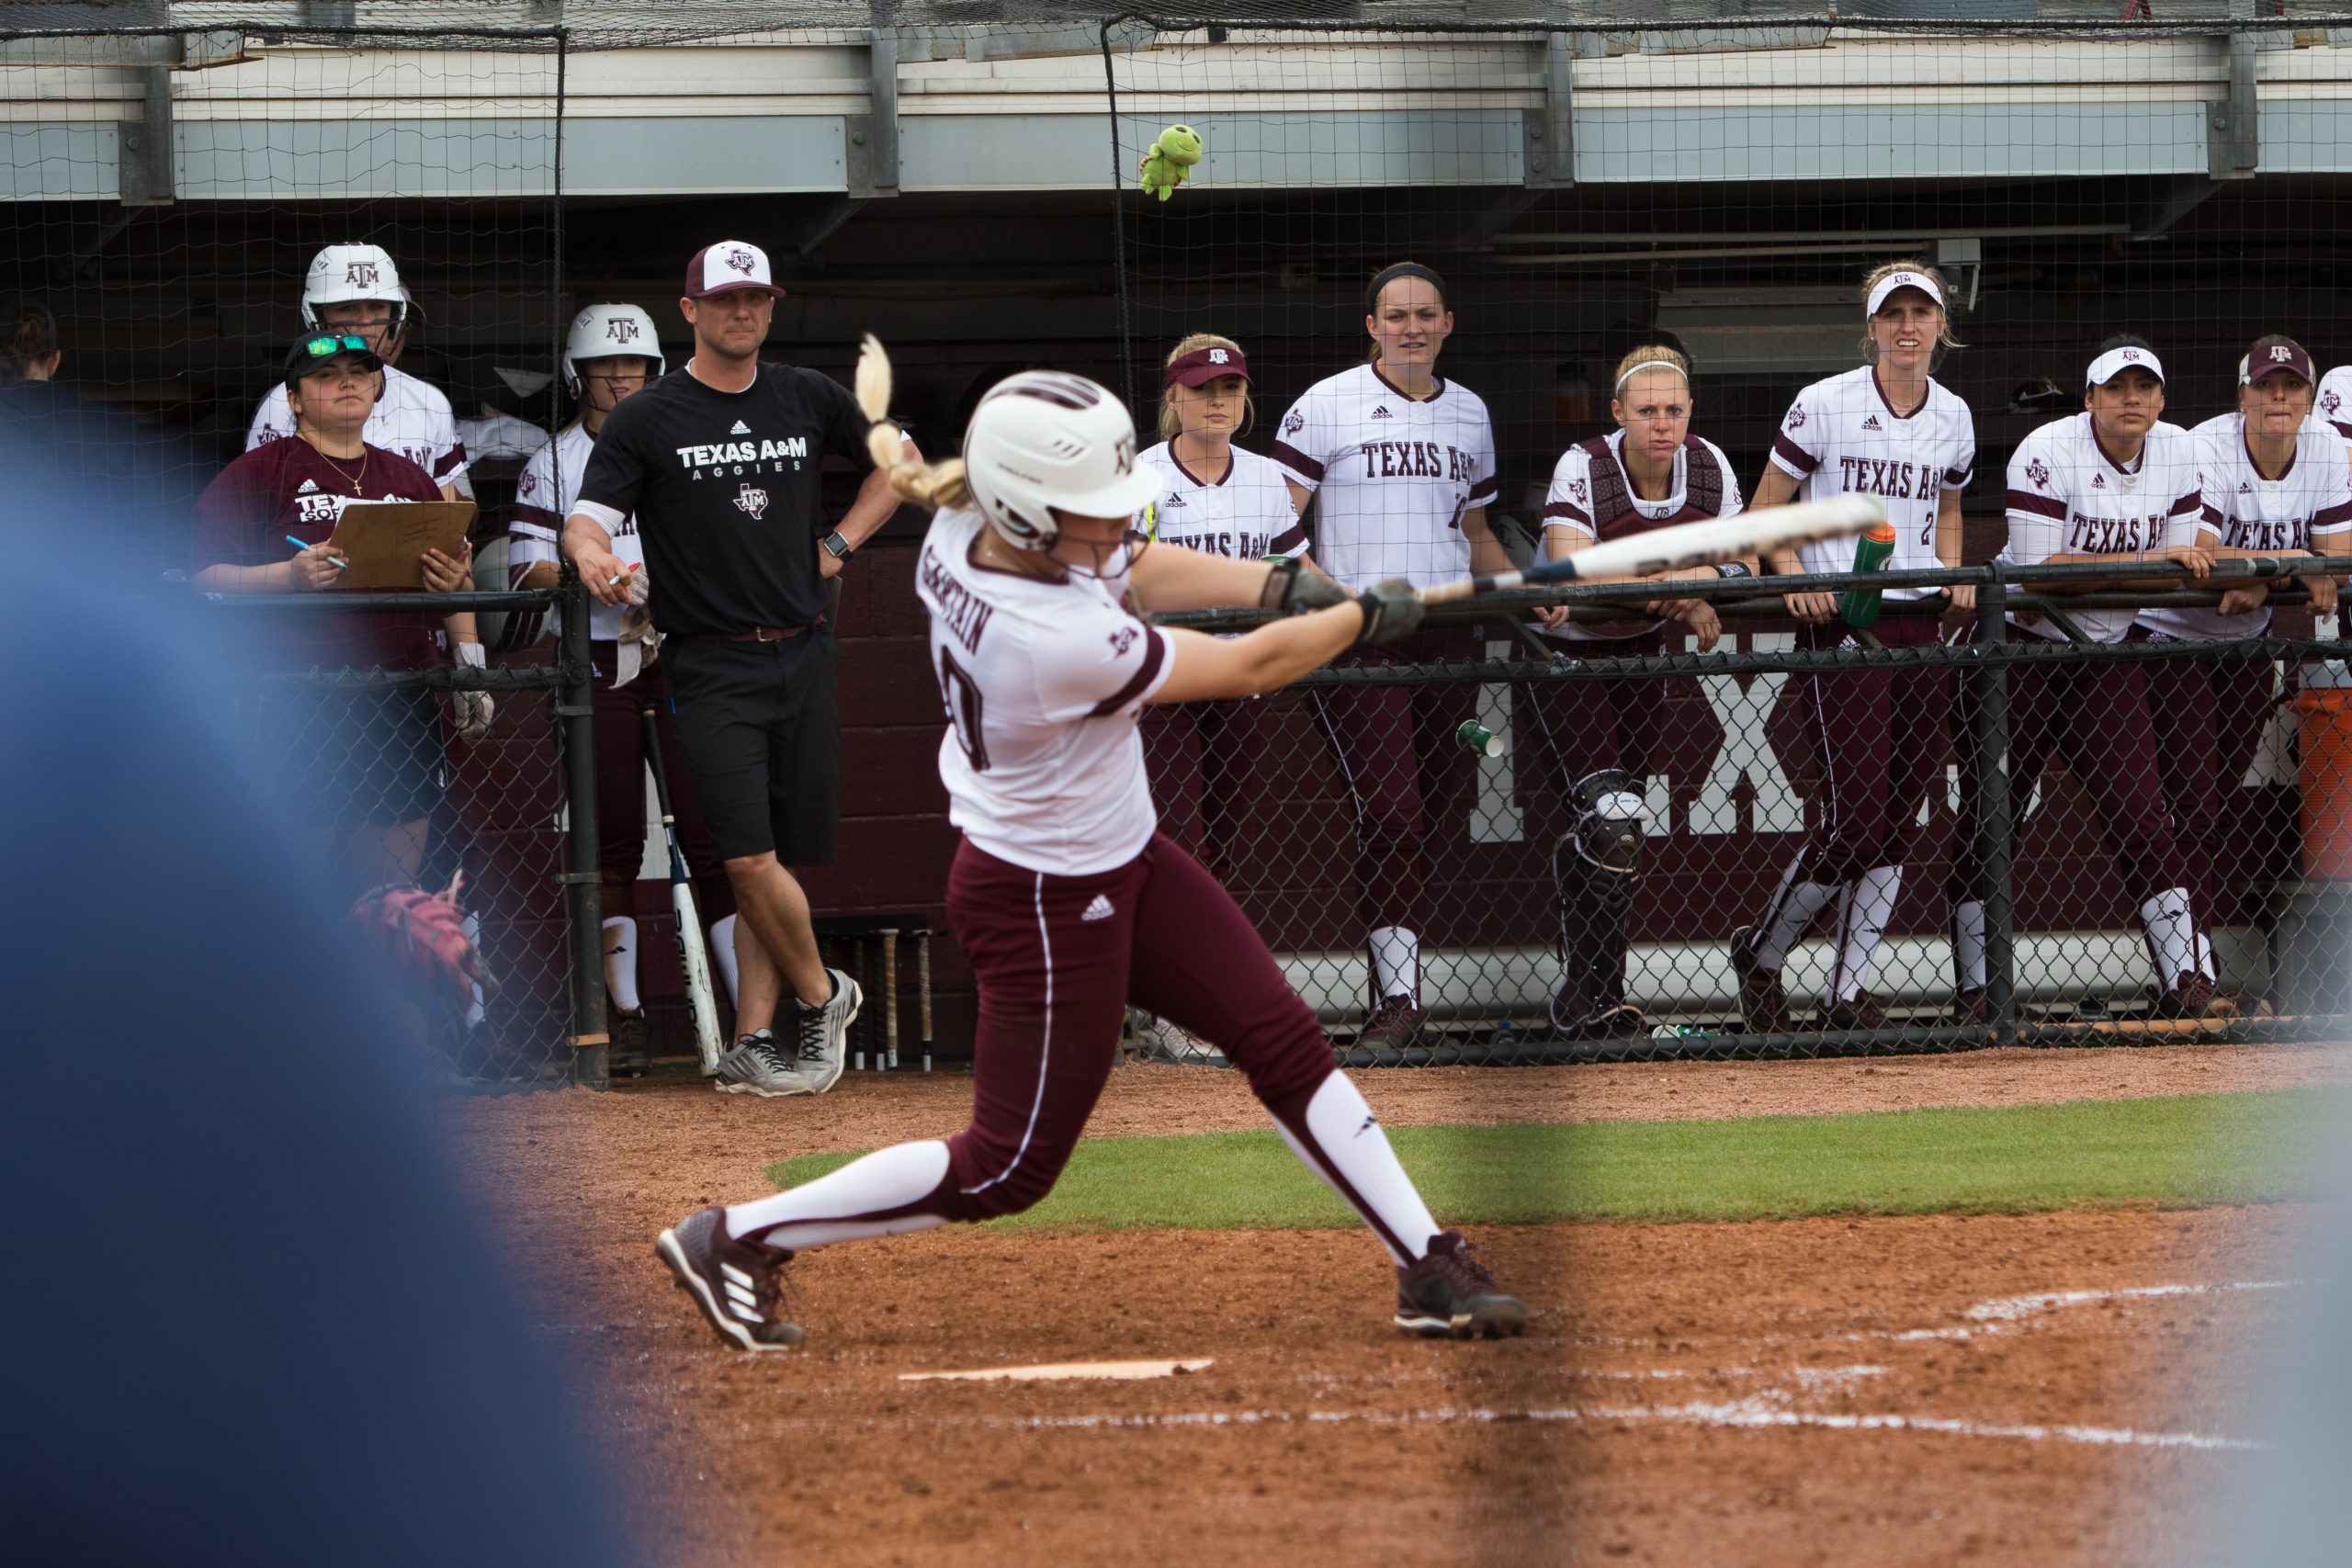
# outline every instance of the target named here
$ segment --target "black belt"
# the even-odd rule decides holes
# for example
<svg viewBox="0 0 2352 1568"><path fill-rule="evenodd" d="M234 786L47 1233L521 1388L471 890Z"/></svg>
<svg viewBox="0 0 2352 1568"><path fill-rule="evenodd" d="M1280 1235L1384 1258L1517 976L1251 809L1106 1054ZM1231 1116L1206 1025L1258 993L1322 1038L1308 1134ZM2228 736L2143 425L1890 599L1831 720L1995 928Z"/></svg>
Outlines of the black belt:
<svg viewBox="0 0 2352 1568"><path fill-rule="evenodd" d="M688 642L766 642L785 640L803 635L824 624L821 615L816 622L799 626L782 627L758 626L739 632L703 632L665 634Z"/></svg>

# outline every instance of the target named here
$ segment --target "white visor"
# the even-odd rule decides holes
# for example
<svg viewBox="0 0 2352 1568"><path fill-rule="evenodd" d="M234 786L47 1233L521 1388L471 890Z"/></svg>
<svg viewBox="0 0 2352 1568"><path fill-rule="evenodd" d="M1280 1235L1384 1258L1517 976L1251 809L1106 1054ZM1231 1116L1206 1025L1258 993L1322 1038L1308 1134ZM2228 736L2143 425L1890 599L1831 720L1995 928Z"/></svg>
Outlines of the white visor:
<svg viewBox="0 0 2352 1568"><path fill-rule="evenodd" d="M2086 386L2092 387L2104 386L2125 369L2135 367L2145 369L2154 376L2162 385L2165 380L2165 373L2157 355L2148 348L2122 347L2102 354L2093 360L2088 367Z"/></svg>
<svg viewBox="0 0 2352 1568"><path fill-rule="evenodd" d="M1870 292L1865 315L1875 316L1892 293L1903 288L1916 288L1927 294L1939 309L1944 307L1944 298L1939 284L1930 274L1907 270L1891 273Z"/></svg>

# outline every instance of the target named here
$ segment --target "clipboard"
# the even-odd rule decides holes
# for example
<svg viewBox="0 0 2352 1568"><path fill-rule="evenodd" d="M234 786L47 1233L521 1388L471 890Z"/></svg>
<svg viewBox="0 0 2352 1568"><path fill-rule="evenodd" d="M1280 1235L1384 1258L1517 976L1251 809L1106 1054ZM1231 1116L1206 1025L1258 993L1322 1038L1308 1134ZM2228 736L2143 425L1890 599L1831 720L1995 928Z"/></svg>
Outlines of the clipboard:
<svg viewBox="0 0 2352 1568"><path fill-rule="evenodd" d="M421 556L433 547L454 558L458 555L478 511L474 501L443 502L353 502L345 507L326 545L338 552L351 564L338 575L334 585L337 590L389 592L423 590Z"/></svg>

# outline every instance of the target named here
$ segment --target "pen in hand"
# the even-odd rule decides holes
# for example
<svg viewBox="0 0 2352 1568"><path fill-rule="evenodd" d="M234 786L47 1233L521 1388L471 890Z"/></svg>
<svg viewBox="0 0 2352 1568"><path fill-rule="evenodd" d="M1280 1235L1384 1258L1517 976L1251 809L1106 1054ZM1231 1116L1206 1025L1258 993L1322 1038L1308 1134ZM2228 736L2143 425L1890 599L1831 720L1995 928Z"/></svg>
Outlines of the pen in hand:
<svg viewBox="0 0 2352 1568"><path fill-rule="evenodd" d="M300 550L309 550L314 547L289 533L285 536L287 541ZM327 560L339 570L347 570L350 562L334 557L326 557Z"/></svg>

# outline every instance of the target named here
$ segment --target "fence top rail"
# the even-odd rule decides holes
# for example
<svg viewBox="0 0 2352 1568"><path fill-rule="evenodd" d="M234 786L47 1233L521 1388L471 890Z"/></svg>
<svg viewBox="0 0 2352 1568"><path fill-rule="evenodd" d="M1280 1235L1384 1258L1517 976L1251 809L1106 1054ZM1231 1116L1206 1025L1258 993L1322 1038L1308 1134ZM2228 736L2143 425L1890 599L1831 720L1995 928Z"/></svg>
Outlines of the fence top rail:
<svg viewBox="0 0 2352 1568"><path fill-rule="evenodd" d="M562 602L561 589L434 593L424 592L253 593L198 592L194 596L206 605L229 609L329 615L419 611L451 614L477 611L514 611L560 607Z"/></svg>
<svg viewBox="0 0 2352 1568"><path fill-rule="evenodd" d="M2115 564L2016 565L1998 561L1973 567L1636 582L1540 585L1485 595L1431 608L1426 618L1433 624L1455 625L1515 616L1526 610L1565 605L1578 623L1621 621L1637 617L1626 606L1663 600L1705 599L1724 615L1781 615L1781 595L1795 592L1843 592L1849 590L2003 586L2015 608L2030 609L2049 604L2079 608L2210 607L2219 603L2219 589L2185 586L2197 581L2176 561L2120 560ZM2352 578L2352 557L2265 558L2217 559L2204 582L2276 581L2278 604L2307 603L2299 580L2305 577ZM1280 612L1238 608L1162 612L1149 617L1158 625L1208 630L1243 630L1281 617ZM2165 578L2179 580L2183 589L2027 594L2016 590L2075 584L2102 585ZM1937 598L1920 601L1884 600L1881 614L1943 614L1944 601Z"/></svg>

